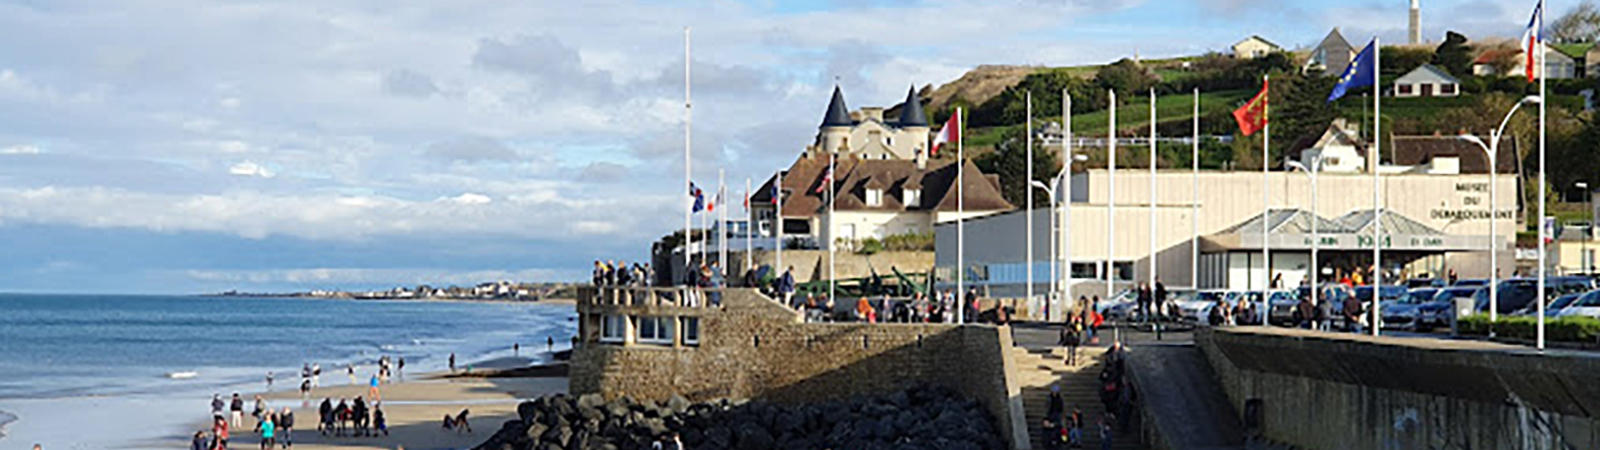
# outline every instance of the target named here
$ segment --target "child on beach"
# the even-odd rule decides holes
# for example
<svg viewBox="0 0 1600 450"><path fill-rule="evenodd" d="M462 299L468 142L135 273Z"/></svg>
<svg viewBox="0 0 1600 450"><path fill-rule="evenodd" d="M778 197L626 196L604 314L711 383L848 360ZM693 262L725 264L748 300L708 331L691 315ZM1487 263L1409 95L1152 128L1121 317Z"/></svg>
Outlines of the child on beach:
<svg viewBox="0 0 1600 450"><path fill-rule="evenodd" d="M373 405L373 421L375 430L374 434L381 432L385 436L389 435L386 424L386 420L383 412L381 408L381 403L375 403Z"/></svg>

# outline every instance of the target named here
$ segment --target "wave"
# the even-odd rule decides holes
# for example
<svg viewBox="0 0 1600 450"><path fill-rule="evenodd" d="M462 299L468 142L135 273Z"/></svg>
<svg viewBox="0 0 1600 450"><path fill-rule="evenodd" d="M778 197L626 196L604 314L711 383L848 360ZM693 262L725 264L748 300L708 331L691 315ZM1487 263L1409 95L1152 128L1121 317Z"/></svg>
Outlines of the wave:
<svg viewBox="0 0 1600 450"><path fill-rule="evenodd" d="M16 421L19 417L3 410L0 410L0 439L3 439L6 435L5 431L6 425Z"/></svg>
<svg viewBox="0 0 1600 450"><path fill-rule="evenodd" d="M170 372L165 375L166 378L171 379L187 379L194 378L199 375L198 372L192 371L178 371L174 372Z"/></svg>

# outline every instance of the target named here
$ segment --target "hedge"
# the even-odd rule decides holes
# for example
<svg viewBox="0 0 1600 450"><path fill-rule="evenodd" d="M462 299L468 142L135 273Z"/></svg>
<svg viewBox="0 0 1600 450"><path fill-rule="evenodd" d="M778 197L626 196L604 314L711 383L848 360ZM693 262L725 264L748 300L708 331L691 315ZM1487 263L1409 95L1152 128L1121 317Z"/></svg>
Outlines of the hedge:
<svg viewBox="0 0 1600 450"><path fill-rule="evenodd" d="M1460 333L1470 335L1487 335L1492 327L1500 337L1531 340L1536 339L1537 318L1528 316L1501 316L1497 322L1491 324L1487 315L1480 314L1461 318L1458 322ZM1600 341L1600 319L1585 317L1546 318L1546 338L1551 341L1592 343Z"/></svg>

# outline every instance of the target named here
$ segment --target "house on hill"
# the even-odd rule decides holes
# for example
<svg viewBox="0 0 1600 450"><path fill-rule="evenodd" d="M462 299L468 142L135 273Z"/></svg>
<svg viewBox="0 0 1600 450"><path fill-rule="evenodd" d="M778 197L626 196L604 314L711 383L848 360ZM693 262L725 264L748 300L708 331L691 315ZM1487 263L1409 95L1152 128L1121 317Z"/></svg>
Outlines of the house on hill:
<svg viewBox="0 0 1600 450"><path fill-rule="evenodd" d="M1325 76L1339 76L1346 70L1356 54L1356 50L1351 45L1341 34L1339 28L1335 27L1330 32L1313 50L1304 69L1308 71L1318 71Z"/></svg>
<svg viewBox="0 0 1600 450"><path fill-rule="evenodd" d="M892 235L932 233L934 224L965 217L979 217L1015 209L1002 195L998 177L982 173L972 161L932 161L928 160L929 128L915 92L910 92L897 121L883 121L881 108L866 108L854 114L848 113L841 91L836 88L814 142L786 171L767 180L750 199L750 218L766 237L779 233L786 239L814 242L822 250L837 244L847 249L866 238L882 239ZM829 169L830 153L835 165L831 177ZM829 194L837 196L830 211ZM781 211L773 196L781 195ZM957 188L958 178L964 182Z"/></svg>
<svg viewBox="0 0 1600 450"><path fill-rule="evenodd" d="M1472 71L1475 76L1523 76L1527 70L1527 54L1522 48L1494 48L1483 51L1473 62ZM1536 73L1536 77L1548 72L1549 79L1567 79L1576 78L1578 71L1578 63L1571 57L1548 44L1542 44L1545 57L1545 72ZM1502 72L1499 67L1506 67L1509 69Z"/></svg>
<svg viewBox="0 0 1600 450"><path fill-rule="evenodd" d="M1253 59L1265 56L1272 53L1283 51L1283 48L1257 35L1253 35L1231 46L1233 53L1236 58L1245 59Z"/></svg>
<svg viewBox="0 0 1600 450"><path fill-rule="evenodd" d="M1308 145L1303 142L1295 146L1301 149L1299 161L1309 166L1311 161L1320 159L1320 171L1327 173L1356 173L1365 172L1368 146L1349 122L1341 118L1333 121L1322 136Z"/></svg>
<svg viewBox="0 0 1600 450"><path fill-rule="evenodd" d="M1438 67L1429 64L1424 64L1394 81L1394 97L1454 97L1460 95L1460 81Z"/></svg>

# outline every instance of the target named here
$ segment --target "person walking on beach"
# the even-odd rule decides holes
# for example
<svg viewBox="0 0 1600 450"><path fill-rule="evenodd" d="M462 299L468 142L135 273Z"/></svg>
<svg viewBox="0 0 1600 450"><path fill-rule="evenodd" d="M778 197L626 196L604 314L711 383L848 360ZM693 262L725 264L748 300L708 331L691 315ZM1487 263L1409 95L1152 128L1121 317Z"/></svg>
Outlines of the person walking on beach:
<svg viewBox="0 0 1600 450"><path fill-rule="evenodd" d="M397 361L397 373L402 381L404 380L403 373L404 368L405 364L405 360L404 357L399 357Z"/></svg>
<svg viewBox="0 0 1600 450"><path fill-rule="evenodd" d="M294 414L290 407L284 407L281 414L279 414L277 422L280 432L280 443L283 449L287 449L292 447L292 434L294 423Z"/></svg>
<svg viewBox="0 0 1600 450"><path fill-rule="evenodd" d="M267 393L272 391L274 379L274 375L272 371L268 371L265 376L266 388Z"/></svg>
<svg viewBox="0 0 1600 450"><path fill-rule="evenodd" d="M232 396L230 404L230 410L231 420L228 424L235 428L242 428L242 414L244 406L244 402L238 393L236 391Z"/></svg>
<svg viewBox="0 0 1600 450"><path fill-rule="evenodd" d="M373 405L373 410L372 415L374 432L373 435L380 433L387 437L389 434L386 423L386 419L381 408L381 403L375 402Z"/></svg>
<svg viewBox="0 0 1600 450"><path fill-rule="evenodd" d="M355 367L354 363L349 363L351 364L347 364L347 374L349 381L351 385L357 384L358 381L355 374Z"/></svg>
<svg viewBox="0 0 1600 450"><path fill-rule="evenodd" d="M215 419L213 426L214 442L213 450L226 450L229 437L229 422L219 417Z"/></svg>
<svg viewBox="0 0 1600 450"><path fill-rule="evenodd" d="M343 436L348 421L350 417L350 408L346 400L342 398L338 404L333 410L332 416L334 421L334 436Z"/></svg>
<svg viewBox="0 0 1600 450"><path fill-rule="evenodd" d="M379 394L379 378L375 375L369 380L369 395L376 401L380 400L381 398Z"/></svg>
<svg viewBox="0 0 1600 450"><path fill-rule="evenodd" d="M320 379L321 369L320 364L313 363L312 368L312 387L315 388L320 387Z"/></svg>
<svg viewBox="0 0 1600 450"><path fill-rule="evenodd" d="M224 412L227 404L220 398L220 394L214 394L213 400L211 402L211 410L214 418L220 418L224 417Z"/></svg>
<svg viewBox="0 0 1600 450"><path fill-rule="evenodd" d="M456 356L453 352L449 354L448 363L449 371L453 374L456 370Z"/></svg>
<svg viewBox="0 0 1600 450"><path fill-rule="evenodd" d="M260 395L254 395L254 407L251 415L257 420L256 426L259 427L261 422L266 419L264 416L271 412L267 407L264 398Z"/></svg>
<svg viewBox="0 0 1600 450"><path fill-rule="evenodd" d="M332 412L333 407L330 399L325 397L321 403L318 410L319 414L318 430L321 435L326 435L332 426L333 417Z"/></svg>
<svg viewBox="0 0 1600 450"><path fill-rule="evenodd" d="M515 343L515 341L513 345L514 357L519 357L520 355L520 343Z"/></svg>
<svg viewBox="0 0 1600 450"><path fill-rule="evenodd" d="M554 342L553 340L553 336L548 336L547 334L547 352L553 352L553 346Z"/></svg>
<svg viewBox="0 0 1600 450"><path fill-rule="evenodd" d="M258 426L258 431L261 433L260 450L271 450L276 444L275 439L276 427L270 413L262 415L262 420Z"/></svg>
<svg viewBox="0 0 1600 450"><path fill-rule="evenodd" d="M367 436L368 414L367 405L362 397L357 397L352 404L350 410L350 415L352 416L353 436Z"/></svg>

